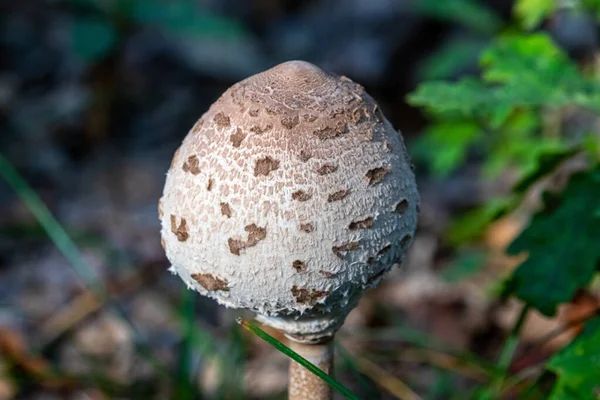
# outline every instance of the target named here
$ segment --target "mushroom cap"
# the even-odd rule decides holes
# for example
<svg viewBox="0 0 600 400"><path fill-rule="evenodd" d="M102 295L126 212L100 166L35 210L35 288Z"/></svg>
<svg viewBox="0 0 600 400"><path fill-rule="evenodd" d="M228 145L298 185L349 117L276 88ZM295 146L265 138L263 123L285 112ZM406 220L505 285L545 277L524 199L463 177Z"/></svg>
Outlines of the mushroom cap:
<svg viewBox="0 0 600 400"><path fill-rule="evenodd" d="M163 196L159 203L159 214L162 224L162 243L173 270L192 288L228 307L249 309L257 313L262 321L299 340L312 341L331 335L339 328L364 291L373 286L396 263L400 263L413 239L417 222L419 198L410 162L401 136L384 117L375 102L360 85L347 78L328 74L312 64L301 61L290 61L248 78L230 87L194 125L175 154L167 176Z"/></svg>

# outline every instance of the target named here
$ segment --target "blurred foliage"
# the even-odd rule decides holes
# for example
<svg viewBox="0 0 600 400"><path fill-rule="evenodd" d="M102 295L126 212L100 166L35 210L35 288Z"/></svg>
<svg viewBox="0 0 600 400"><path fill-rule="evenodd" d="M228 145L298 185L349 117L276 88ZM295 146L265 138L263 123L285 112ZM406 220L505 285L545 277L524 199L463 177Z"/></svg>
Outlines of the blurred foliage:
<svg viewBox="0 0 600 400"><path fill-rule="evenodd" d="M480 161L483 179L511 176L512 191L501 197L495 197L453 221L447 233L448 242L456 246L469 243L478 238L492 222L521 206L530 189L556 170L566 161L575 158L584 161L585 169L572 175L564 189L558 188L543 195L544 208L532 217L528 225L506 250L511 254L523 254L527 257L506 280L502 293L505 297L513 295L523 301L525 307L500 357L499 365L508 366L516 347L516 338L531 307L548 316L555 315L558 306L570 302L576 294L590 285L600 266L600 177L598 127L600 108L600 73L591 66L573 61L546 32L533 32L560 11L559 2L551 0L518 0L513 10L517 25L498 33L488 46L480 52L479 71L476 75L452 81L444 80L424 82L407 98L410 104L423 108L433 122L413 144L413 155L436 176L443 177L454 172L472 160ZM600 325L596 319L587 323L583 334L551 359L546 367L558 375L551 399L598 399L600 375L598 356ZM449 58L445 50L432 57L443 61L438 70L431 66L423 76L435 79L448 79L460 65L458 59ZM477 270L477 258L460 255L445 273L452 280ZM508 378L507 373L474 394L477 399L497 397ZM599 16L599 1L570 2L567 9ZM585 124L572 128L573 115Z"/></svg>
<svg viewBox="0 0 600 400"><path fill-rule="evenodd" d="M599 398L600 391L600 316L588 321L583 333L575 340L551 359L547 368L559 375L556 383L549 400L594 400Z"/></svg>
<svg viewBox="0 0 600 400"><path fill-rule="evenodd" d="M512 243L508 249L508 253L528 252L528 258L516 270L507 284L507 290L546 315L553 315L558 305L569 301L579 289L588 286L600 262L600 248L597 244L600 237L600 166L594 170L574 175L565 190L560 194L545 194L545 209L533 216L529 225Z"/></svg>
<svg viewBox="0 0 600 400"><path fill-rule="evenodd" d="M156 0L65 0L81 10L80 15L74 20L70 35L74 53L87 62L93 63L101 60L117 47L119 36L123 34L123 30L132 25L136 26L155 27L171 34L189 36L194 38L211 37L216 37L227 40L235 40L249 35L243 25L232 19L215 13L198 6L198 2L191 0L168 1Z"/></svg>

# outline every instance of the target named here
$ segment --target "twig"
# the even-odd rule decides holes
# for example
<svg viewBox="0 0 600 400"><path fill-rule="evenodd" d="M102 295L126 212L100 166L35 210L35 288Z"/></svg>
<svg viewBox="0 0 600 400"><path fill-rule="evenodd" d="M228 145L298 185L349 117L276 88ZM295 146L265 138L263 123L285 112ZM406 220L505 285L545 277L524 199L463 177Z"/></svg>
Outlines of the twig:
<svg viewBox="0 0 600 400"><path fill-rule="evenodd" d="M422 400L422 398L400 379L386 371L373 362L363 357L355 357L356 366L360 372L372 379L372 380L397 398L403 400Z"/></svg>

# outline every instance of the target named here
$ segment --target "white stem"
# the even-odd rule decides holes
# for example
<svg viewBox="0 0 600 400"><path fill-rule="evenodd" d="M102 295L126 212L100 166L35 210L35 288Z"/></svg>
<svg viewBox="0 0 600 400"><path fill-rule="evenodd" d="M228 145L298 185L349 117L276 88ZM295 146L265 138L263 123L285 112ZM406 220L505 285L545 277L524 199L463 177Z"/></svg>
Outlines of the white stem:
<svg viewBox="0 0 600 400"><path fill-rule="evenodd" d="M332 390L328 384L293 360L290 360L288 396L289 400L331 400L333 396ZM294 351L330 375L333 373L333 338L327 342L316 344L308 344L291 341L289 347Z"/></svg>

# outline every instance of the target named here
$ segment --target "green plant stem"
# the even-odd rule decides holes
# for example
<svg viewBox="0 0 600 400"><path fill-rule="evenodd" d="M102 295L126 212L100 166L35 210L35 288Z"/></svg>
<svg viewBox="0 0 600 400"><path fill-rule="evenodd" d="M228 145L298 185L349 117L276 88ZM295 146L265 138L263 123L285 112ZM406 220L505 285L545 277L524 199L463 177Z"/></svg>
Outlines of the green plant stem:
<svg viewBox="0 0 600 400"><path fill-rule="evenodd" d="M179 358L177 376L177 399L186 400L190 400L194 398L191 377L193 346L194 314L195 311L193 293L185 286L182 290L181 304L183 317L183 337L179 347Z"/></svg>
<svg viewBox="0 0 600 400"><path fill-rule="evenodd" d="M524 305L513 327L509 336L505 342L499 357L497 364L497 373L492 383L492 391L497 394L501 392L505 380L507 375L515 352L518 345L519 334L526 320L529 310L529 305Z"/></svg>
<svg viewBox="0 0 600 400"><path fill-rule="evenodd" d="M354 400L358 400L360 399L347 388L304 358L264 331L255 325L238 317L236 320L241 326L254 334L271 345L284 354L308 370L327 383L328 385L341 394L347 399Z"/></svg>

